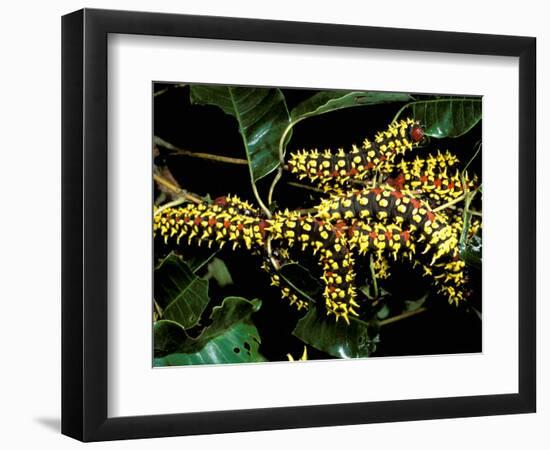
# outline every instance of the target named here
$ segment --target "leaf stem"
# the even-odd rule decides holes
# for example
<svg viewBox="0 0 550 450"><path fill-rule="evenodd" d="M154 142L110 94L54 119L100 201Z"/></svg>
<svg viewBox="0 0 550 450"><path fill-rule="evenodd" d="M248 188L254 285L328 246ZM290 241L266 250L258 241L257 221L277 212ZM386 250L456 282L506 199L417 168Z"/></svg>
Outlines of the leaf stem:
<svg viewBox="0 0 550 450"><path fill-rule="evenodd" d="M301 120L299 119L289 123L282 134L279 143L279 165L277 173L273 180L269 190L268 199L268 204L272 203L276 185L277 185L281 178L285 165L285 152L286 154L285 142L288 135L292 130L292 128Z"/></svg>
<svg viewBox="0 0 550 450"><path fill-rule="evenodd" d="M369 265L372 278L374 293L374 300L378 299L379 292L378 287L377 280L374 268L373 254L370 254L370 263Z"/></svg>
<svg viewBox="0 0 550 450"><path fill-rule="evenodd" d="M462 194L462 195L453 200L438 207L432 210L432 212L438 212L451 206L460 202L466 198L466 194Z"/></svg>
<svg viewBox="0 0 550 450"><path fill-rule="evenodd" d="M397 322L404 319L411 317L426 311L428 309L425 307L421 307L413 311L409 311L396 316L391 317L387 319L383 320L379 322L379 326L382 326Z"/></svg>

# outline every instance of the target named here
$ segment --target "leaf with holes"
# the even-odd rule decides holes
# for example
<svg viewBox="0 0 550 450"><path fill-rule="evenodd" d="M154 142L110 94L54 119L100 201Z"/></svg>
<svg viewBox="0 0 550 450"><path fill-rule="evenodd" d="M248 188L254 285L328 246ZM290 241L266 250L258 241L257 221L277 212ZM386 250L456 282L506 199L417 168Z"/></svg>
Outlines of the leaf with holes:
<svg viewBox="0 0 550 450"><path fill-rule="evenodd" d="M398 114L398 116L410 115L415 119L420 121L424 128L424 133L428 136L439 138L455 138L464 135L474 127L482 118L482 102L481 98L440 98L442 99L425 100L417 101L409 104L402 108Z"/></svg>
<svg viewBox="0 0 550 450"><path fill-rule="evenodd" d="M155 271L154 297L156 302L162 309L162 319L173 321L186 329L191 328L198 323L204 310L209 303L208 290L208 281L197 277L181 257L171 253L159 264Z"/></svg>
<svg viewBox="0 0 550 450"><path fill-rule="evenodd" d="M239 322L228 329L220 335L213 338L204 345L200 350L190 353L174 353L154 359L154 366L159 367L188 365L211 364L237 363L256 362L262 362L266 360L259 351L260 339L258 332L255 326L249 323L243 322Z"/></svg>
<svg viewBox="0 0 550 450"><path fill-rule="evenodd" d="M334 317L329 317L322 311L315 307L311 307L306 314L298 323L293 333L297 338L319 350L339 358L354 358L367 357L376 350L376 346L379 341L379 336L378 329L376 322L368 323L351 317L349 326L342 320L335 322Z"/></svg>
<svg viewBox="0 0 550 450"><path fill-rule="evenodd" d="M180 325L170 321L162 320L155 323L154 332L155 365L176 365L177 360L182 364L193 364L264 361L263 357L259 352L260 337L251 319L251 315L259 310L261 306L261 301L257 299L250 301L240 297L226 297L220 306L214 307L210 316L211 324L203 330L198 337L190 337Z"/></svg>
<svg viewBox="0 0 550 450"><path fill-rule="evenodd" d="M217 106L237 120L239 131L245 148L252 180L254 182L266 176L279 166L279 155L278 151L279 141L290 120L285 98L280 89L224 86L215 86L193 85L190 89L191 103Z"/></svg>

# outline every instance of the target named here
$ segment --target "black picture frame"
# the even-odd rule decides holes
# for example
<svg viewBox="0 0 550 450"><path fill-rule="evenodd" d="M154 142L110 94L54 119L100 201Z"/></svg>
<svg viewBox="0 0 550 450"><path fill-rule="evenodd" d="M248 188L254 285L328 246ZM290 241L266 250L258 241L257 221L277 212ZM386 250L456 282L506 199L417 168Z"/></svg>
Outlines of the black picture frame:
<svg viewBox="0 0 550 450"><path fill-rule="evenodd" d="M536 38L525 37L262 20L85 9L62 17L62 433L83 441L91 441L355 424L536 412L536 153ZM518 294L519 360L519 393L505 394L322 405L111 418L107 416L108 385L107 328L107 197L107 38L109 33L200 38L453 53L512 56L519 57L519 290Z"/></svg>

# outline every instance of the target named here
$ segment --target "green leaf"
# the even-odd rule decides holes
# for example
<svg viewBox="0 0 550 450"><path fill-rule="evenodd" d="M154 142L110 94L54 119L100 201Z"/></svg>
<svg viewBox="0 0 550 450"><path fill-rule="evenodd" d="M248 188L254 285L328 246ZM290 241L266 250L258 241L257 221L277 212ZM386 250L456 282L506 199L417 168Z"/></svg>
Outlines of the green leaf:
<svg viewBox="0 0 550 450"><path fill-rule="evenodd" d="M465 134L473 128L482 118L482 102L481 98L442 98L431 100L423 100L408 104L399 111L398 116L407 115L411 115L415 120L419 120L424 127L424 133L429 136L437 138L444 138L446 137L455 138Z"/></svg>
<svg viewBox="0 0 550 450"><path fill-rule="evenodd" d="M250 301L239 297L227 297L220 306L214 307L210 317L212 322L197 338L192 338L176 323L164 320L156 322L154 329L155 358L154 367L196 364L213 364L266 361L259 351L259 346L261 342L258 331L251 321L250 316L261 307L261 301L257 300Z"/></svg>
<svg viewBox="0 0 550 450"><path fill-rule="evenodd" d="M316 94L298 105L292 110L291 115L292 121L296 122L306 118L319 115L338 110L347 108L393 102L405 102L413 99L410 95L399 93L352 91L331 90L333 91L324 91Z"/></svg>
<svg viewBox="0 0 550 450"><path fill-rule="evenodd" d="M154 367L160 367L189 365L258 362L266 361L259 351L260 339L256 326L244 322L240 322L227 329L224 333L208 341L205 346L196 352L192 353L175 353L154 359Z"/></svg>
<svg viewBox="0 0 550 450"><path fill-rule="evenodd" d="M213 278L222 288L227 285L234 284L230 273L224 261L218 258L214 258L208 265L207 273L204 278L209 280Z"/></svg>
<svg viewBox="0 0 550 450"><path fill-rule="evenodd" d="M461 250L461 256L465 263L469 265L478 269L481 269L482 251L482 239L480 235L475 235L467 241Z"/></svg>
<svg viewBox="0 0 550 450"><path fill-rule="evenodd" d="M196 325L209 302L208 291L208 281L202 279L196 276L185 262L178 256L172 253L163 260L155 270L154 297L156 302L163 310L162 318L176 323L187 329Z"/></svg>
<svg viewBox="0 0 550 450"><path fill-rule="evenodd" d="M321 351L340 358L354 358L367 357L374 351L379 340L378 330L375 323L368 323L351 317L349 326L342 320L336 323L334 317L327 317L325 313L314 307L310 307L307 313L298 323L293 333L297 338Z"/></svg>
<svg viewBox="0 0 550 450"><path fill-rule="evenodd" d="M184 259L186 263L189 267L195 274L207 264L211 261L218 252L218 250L214 250L203 247L194 247L192 255L184 255Z"/></svg>
<svg viewBox="0 0 550 450"><path fill-rule="evenodd" d="M190 87L191 103L218 106L227 114L233 116L237 120L239 129L244 145L249 164L252 181L257 181L270 173L279 166L279 140L290 122L289 115L284 96L280 89L272 88L193 85Z"/></svg>
<svg viewBox="0 0 550 450"><path fill-rule="evenodd" d="M416 300L405 300L405 312L411 312L416 310L422 307L426 301L429 296L429 292L428 292Z"/></svg>
<svg viewBox="0 0 550 450"><path fill-rule="evenodd" d="M323 290L319 280L312 276L308 269L297 263L288 263L281 266L279 273L280 275L290 287L303 298L315 303L322 293Z"/></svg>

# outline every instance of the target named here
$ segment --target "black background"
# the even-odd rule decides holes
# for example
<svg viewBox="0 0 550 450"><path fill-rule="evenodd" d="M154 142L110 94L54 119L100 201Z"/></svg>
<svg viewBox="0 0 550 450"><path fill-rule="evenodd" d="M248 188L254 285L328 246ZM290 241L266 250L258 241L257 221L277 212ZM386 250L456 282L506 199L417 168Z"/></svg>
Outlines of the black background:
<svg viewBox="0 0 550 450"><path fill-rule="evenodd" d="M380 328L380 342L374 356L387 356L481 352L481 321L471 306L481 312L481 273L471 268L467 271L469 299L458 307L448 304L445 298L432 294L426 303L427 311L410 318ZM154 98L154 134L180 148L191 151L246 158L235 119L214 106L190 105L188 88L169 83L154 83L154 92L165 91ZM291 335L297 321L302 315L280 298L279 291L269 285L269 276L259 268L261 259L245 253L233 252L225 249L217 255L225 261L235 283L222 289L214 282L210 283L211 303L219 303L225 296L232 295L262 299L264 305L253 317L262 338L261 352L269 360L287 360L286 354L301 355L304 343ZM403 104L394 103L346 109L304 120L295 127L287 152L304 148L350 148L352 144L360 144L365 137L370 137L378 130L384 129ZM157 165L166 165L183 188L202 196L208 194L213 198L231 193L255 203L247 167L173 155L161 148L161 155L154 160ZM393 271L393 277L383 285L395 298L413 300L421 296L428 288L427 281L408 267L398 267ZM463 164L472 157L475 144L481 140L481 124L461 138L431 140L428 150L449 150L457 155ZM286 172L276 191L275 200L280 207L312 207L319 197L302 189L290 186L284 181L298 181ZM283 89L289 110L318 91L307 89ZM267 176L257 184L263 199L266 198L272 176ZM308 346L309 359L331 357ZM162 244L156 243L155 248L156 259L166 254L167 250ZM481 158L477 158L471 169L481 177ZM181 252L184 256L201 250L182 247Z"/></svg>

